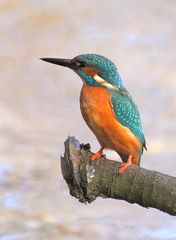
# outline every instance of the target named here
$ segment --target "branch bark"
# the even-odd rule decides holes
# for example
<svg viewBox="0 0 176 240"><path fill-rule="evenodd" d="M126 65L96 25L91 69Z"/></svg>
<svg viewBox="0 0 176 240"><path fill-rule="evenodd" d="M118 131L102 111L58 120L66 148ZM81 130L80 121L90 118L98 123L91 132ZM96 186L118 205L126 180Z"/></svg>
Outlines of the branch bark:
<svg viewBox="0 0 176 240"><path fill-rule="evenodd" d="M122 199L130 203L136 203L146 208L150 207L158 209L171 215L176 215L176 178L155 171L151 171L134 165L130 166L122 175L118 175L118 170L121 164L121 163L103 158L96 161L89 161L92 155L89 144L81 144L73 137L68 137L65 143L65 151L64 156L61 157L61 167L63 176L70 190L71 195L79 199L80 202L86 203L90 203L95 200L97 196L107 198Z"/></svg>

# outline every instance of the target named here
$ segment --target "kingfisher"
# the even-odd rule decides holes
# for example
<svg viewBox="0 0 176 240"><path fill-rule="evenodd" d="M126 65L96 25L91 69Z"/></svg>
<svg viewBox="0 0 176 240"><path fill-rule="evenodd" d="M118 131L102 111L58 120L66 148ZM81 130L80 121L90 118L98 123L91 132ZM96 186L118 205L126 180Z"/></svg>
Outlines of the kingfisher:
<svg viewBox="0 0 176 240"><path fill-rule="evenodd" d="M132 164L139 165L144 147L147 151L146 143L141 122L139 111L130 94L124 86L116 66L111 60L103 56L95 54L84 54L76 56L72 59L50 58L41 58L41 60L69 68L79 75L82 80L83 84L80 96L80 106L82 115L89 128L90 128L95 135L101 146L98 152L94 153L90 160L94 161L102 157L104 149L114 150L121 158L123 162L118 171L120 175Z"/></svg>

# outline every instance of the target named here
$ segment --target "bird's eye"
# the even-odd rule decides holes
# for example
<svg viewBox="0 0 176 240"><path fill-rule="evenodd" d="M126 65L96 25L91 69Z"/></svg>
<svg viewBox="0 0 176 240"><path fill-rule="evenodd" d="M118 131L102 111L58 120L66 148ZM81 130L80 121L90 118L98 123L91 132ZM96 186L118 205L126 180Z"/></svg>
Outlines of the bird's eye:
<svg viewBox="0 0 176 240"><path fill-rule="evenodd" d="M85 63L82 61L77 61L76 64L77 67L82 67L80 68L85 67Z"/></svg>
<svg viewBox="0 0 176 240"><path fill-rule="evenodd" d="M85 67L85 62L83 61L78 60L80 59L75 58L71 60L71 63L76 67L81 68Z"/></svg>

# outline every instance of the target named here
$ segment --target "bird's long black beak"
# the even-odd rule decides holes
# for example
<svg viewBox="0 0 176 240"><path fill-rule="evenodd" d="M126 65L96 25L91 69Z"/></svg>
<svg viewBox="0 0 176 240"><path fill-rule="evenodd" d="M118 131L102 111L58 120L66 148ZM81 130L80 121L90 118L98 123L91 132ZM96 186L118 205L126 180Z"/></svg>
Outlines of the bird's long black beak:
<svg viewBox="0 0 176 240"><path fill-rule="evenodd" d="M71 61L71 59L67 59L53 58L39 58L42 60L50 63L55 64L62 66L68 67L71 68L76 68L76 64L75 66L74 62Z"/></svg>

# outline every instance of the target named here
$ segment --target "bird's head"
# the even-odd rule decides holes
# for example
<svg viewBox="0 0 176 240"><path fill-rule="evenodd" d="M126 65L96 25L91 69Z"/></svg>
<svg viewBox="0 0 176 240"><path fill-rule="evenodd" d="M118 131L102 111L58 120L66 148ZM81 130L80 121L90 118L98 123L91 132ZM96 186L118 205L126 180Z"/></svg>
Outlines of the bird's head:
<svg viewBox="0 0 176 240"><path fill-rule="evenodd" d="M123 87L123 85L119 74L116 67L112 61L103 56L95 54L82 54L84 55L79 55L72 59L49 58L42 58L40 59L54 64L55 64L67 67L75 71L81 78L85 83L91 86L101 86L107 88L118 88L116 89Z"/></svg>

